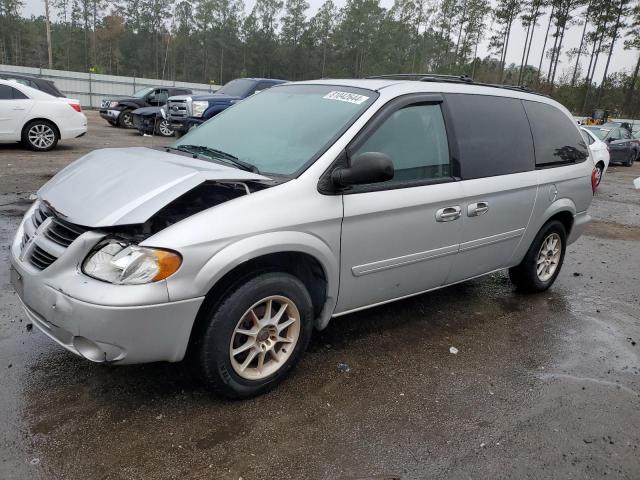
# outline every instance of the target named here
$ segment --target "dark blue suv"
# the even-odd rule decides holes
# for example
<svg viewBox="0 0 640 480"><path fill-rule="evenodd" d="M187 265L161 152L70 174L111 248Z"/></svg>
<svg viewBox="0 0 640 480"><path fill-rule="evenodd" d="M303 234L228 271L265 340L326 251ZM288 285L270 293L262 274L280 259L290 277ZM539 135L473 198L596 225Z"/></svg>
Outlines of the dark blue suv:
<svg viewBox="0 0 640 480"><path fill-rule="evenodd" d="M192 128L198 126L235 103L254 94L278 84L285 83L285 80L258 78L243 78L231 80L214 94L194 95L182 95L169 98L167 105L167 111L172 129L176 132L176 136L186 133Z"/></svg>

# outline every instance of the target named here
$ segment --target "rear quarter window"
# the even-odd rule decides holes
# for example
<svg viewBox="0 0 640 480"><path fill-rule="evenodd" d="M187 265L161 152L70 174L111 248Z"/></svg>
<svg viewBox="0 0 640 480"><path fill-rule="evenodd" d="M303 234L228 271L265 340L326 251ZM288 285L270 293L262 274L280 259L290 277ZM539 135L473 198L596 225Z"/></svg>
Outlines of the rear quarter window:
<svg viewBox="0 0 640 480"><path fill-rule="evenodd" d="M582 162L588 158L588 150L585 142L572 120L556 107L543 103L525 100L523 103L530 123L534 141L535 150L536 166L541 168Z"/></svg>
<svg viewBox="0 0 640 480"><path fill-rule="evenodd" d="M458 94L446 94L446 100L457 141L461 175L462 179L471 179L529 171L535 168L534 150L530 128L520 99L482 95Z"/></svg>

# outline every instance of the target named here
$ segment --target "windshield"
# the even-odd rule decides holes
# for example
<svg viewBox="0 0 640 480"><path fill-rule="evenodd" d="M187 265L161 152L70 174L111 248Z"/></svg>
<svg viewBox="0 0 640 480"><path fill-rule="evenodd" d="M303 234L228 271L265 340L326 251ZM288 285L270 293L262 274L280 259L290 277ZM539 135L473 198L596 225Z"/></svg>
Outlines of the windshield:
<svg viewBox="0 0 640 480"><path fill-rule="evenodd" d="M309 85L294 85L272 88L239 103L221 113L181 138L174 146L198 146L224 153L257 168L262 174L293 175L320 154L358 117L377 99L377 93L369 90L341 86ZM216 159L215 153L208 153L202 150L203 155Z"/></svg>
<svg viewBox="0 0 640 480"><path fill-rule="evenodd" d="M237 97L243 97L247 94L250 89L254 87L255 82L247 79L237 79L229 82L222 87L214 93L227 95Z"/></svg>
<svg viewBox="0 0 640 480"><path fill-rule="evenodd" d="M142 98L144 97L152 91L155 89L151 87L147 88L145 88L137 91L131 96L137 98Z"/></svg>
<svg viewBox="0 0 640 480"><path fill-rule="evenodd" d="M596 135L600 140L604 140L610 130L595 127L597 128L590 127L592 128L588 128L588 130Z"/></svg>

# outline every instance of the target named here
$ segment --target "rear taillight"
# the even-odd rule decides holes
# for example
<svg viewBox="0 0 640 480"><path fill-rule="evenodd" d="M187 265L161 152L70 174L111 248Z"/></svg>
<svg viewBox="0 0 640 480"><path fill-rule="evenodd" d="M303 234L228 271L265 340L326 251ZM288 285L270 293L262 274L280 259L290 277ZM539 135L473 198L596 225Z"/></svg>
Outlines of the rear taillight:
<svg viewBox="0 0 640 480"><path fill-rule="evenodd" d="M78 103L69 103L69 104L75 111L79 112L83 111L81 109L81 105Z"/></svg>
<svg viewBox="0 0 640 480"><path fill-rule="evenodd" d="M598 174L597 173L597 169L594 167L592 171L591 179L591 183L592 189L593 194L595 194L598 184L597 178Z"/></svg>

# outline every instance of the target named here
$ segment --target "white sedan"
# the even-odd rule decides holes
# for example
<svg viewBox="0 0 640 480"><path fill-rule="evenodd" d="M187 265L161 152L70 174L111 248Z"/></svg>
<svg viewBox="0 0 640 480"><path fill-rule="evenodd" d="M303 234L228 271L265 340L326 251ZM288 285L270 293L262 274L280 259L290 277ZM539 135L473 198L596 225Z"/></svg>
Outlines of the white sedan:
<svg viewBox="0 0 640 480"><path fill-rule="evenodd" d="M82 113L80 104L78 100L54 97L44 92L13 81L0 80L0 143L6 143L20 141L26 146L37 151L47 151L53 149L60 139L70 139L84 135L87 130L87 117Z"/></svg>
<svg viewBox="0 0 640 480"><path fill-rule="evenodd" d="M607 144L601 140L591 131L582 127L580 129L586 143L587 143L588 147L591 152L596 170L597 179L596 182L596 186L600 184L604 174L609 166L610 156L608 149Z"/></svg>

